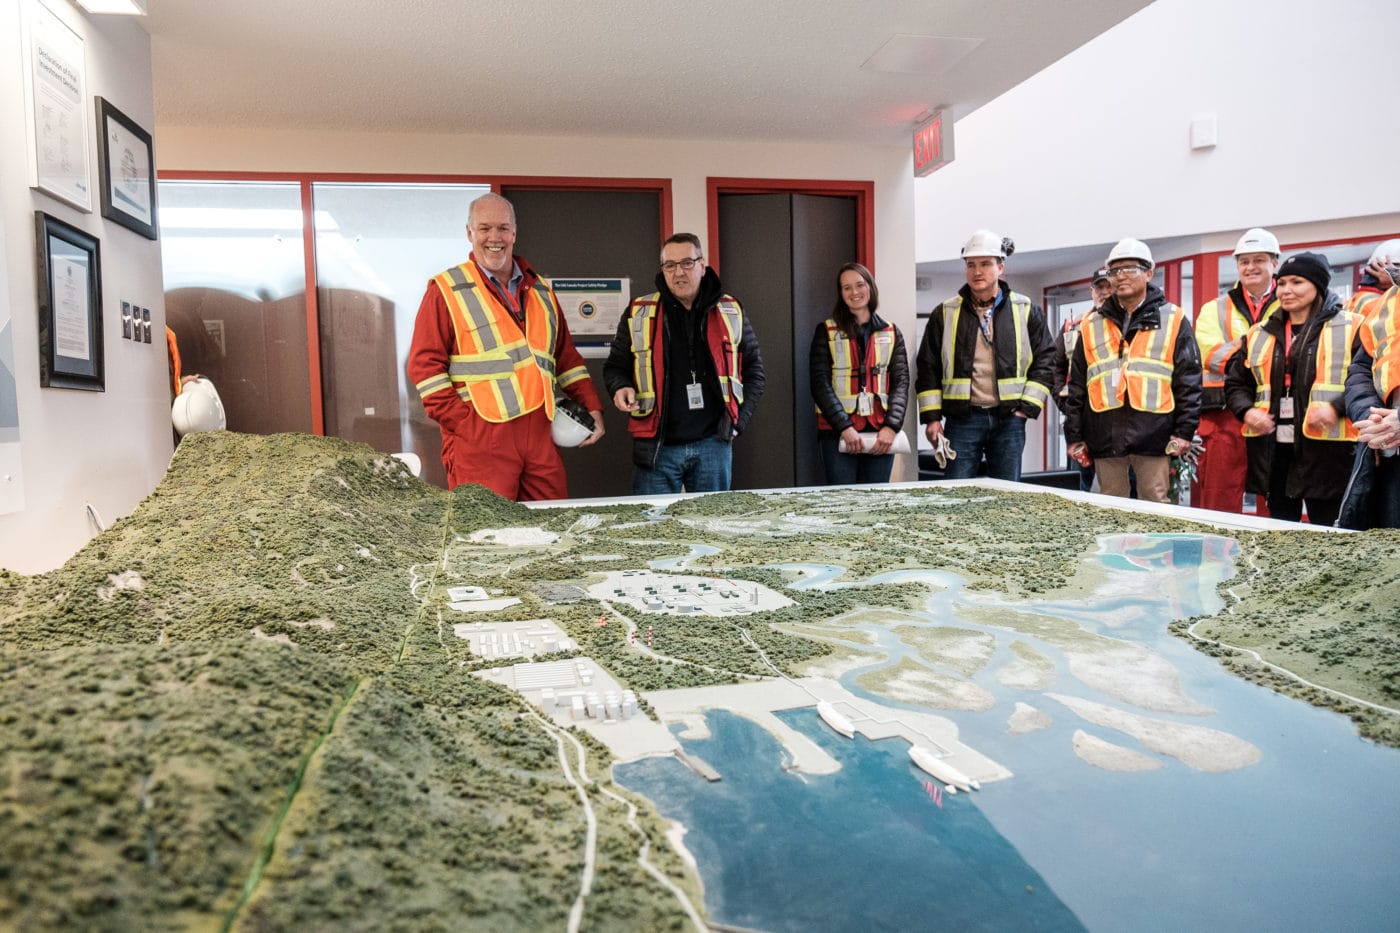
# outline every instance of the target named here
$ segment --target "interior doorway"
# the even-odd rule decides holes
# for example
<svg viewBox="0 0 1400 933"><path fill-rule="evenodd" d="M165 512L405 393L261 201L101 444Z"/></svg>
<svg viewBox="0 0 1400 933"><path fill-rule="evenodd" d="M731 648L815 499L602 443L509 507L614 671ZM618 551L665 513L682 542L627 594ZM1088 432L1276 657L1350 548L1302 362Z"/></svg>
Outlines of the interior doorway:
<svg viewBox="0 0 1400 933"><path fill-rule="evenodd" d="M836 296L837 271L844 262L860 261L869 266L870 246L867 235L870 184L826 193L821 183L793 184L806 190L773 191L780 184L765 181L763 191L730 190L715 185L709 252L726 290L739 299L751 319L760 344L766 375L766 392L734 455L733 489L781 488L821 484L823 476L817 441L815 411L810 392L809 350L815 327L829 316Z"/></svg>

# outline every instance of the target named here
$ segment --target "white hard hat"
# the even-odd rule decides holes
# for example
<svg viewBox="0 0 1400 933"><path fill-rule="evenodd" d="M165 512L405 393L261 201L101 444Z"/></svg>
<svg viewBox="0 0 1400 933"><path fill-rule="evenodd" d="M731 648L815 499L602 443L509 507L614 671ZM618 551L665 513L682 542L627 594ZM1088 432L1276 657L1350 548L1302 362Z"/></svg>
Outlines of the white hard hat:
<svg viewBox="0 0 1400 933"><path fill-rule="evenodd" d="M1383 264L1392 266L1400 265L1400 239L1389 239L1379 244L1374 250L1367 265Z"/></svg>
<svg viewBox="0 0 1400 933"><path fill-rule="evenodd" d="M562 396L555 399L555 413L551 426L551 435L554 443L560 447L576 447L593 434L595 423L591 414L580 405L568 398Z"/></svg>
<svg viewBox="0 0 1400 933"><path fill-rule="evenodd" d="M175 398L171 411L172 423L177 433L182 437L188 434L226 429L226 417L220 398L212 383L201 376L182 386L181 394Z"/></svg>
<svg viewBox="0 0 1400 933"><path fill-rule="evenodd" d="M1136 239L1122 239L1111 249L1105 264L1110 266L1116 261L1128 259L1135 259L1147 264L1149 268L1155 266L1150 249L1144 242Z"/></svg>
<svg viewBox="0 0 1400 933"><path fill-rule="evenodd" d="M989 230L981 229L973 233L961 250L961 258L986 257L992 257L1004 260L1014 252L1014 243L1008 238L1004 238Z"/></svg>
<svg viewBox="0 0 1400 933"><path fill-rule="evenodd" d="M1239 238L1233 256L1252 253L1266 253L1278 258L1280 254L1279 242L1274 234L1262 228L1250 228Z"/></svg>

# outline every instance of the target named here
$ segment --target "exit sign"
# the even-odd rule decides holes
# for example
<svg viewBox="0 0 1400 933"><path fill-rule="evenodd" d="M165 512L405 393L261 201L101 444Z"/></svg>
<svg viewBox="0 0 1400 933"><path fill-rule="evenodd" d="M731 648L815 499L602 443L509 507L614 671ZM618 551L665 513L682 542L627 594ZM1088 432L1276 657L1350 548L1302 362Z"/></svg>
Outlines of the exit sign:
<svg viewBox="0 0 1400 933"><path fill-rule="evenodd" d="M913 136L914 168L915 177L926 176L954 160L952 121L944 111L938 111L916 129Z"/></svg>

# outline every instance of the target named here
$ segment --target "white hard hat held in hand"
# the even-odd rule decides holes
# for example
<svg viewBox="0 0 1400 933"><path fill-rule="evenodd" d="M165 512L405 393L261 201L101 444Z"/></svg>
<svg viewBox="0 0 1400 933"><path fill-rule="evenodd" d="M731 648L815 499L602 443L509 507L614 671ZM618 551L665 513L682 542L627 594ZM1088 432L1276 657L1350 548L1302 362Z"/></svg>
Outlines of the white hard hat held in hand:
<svg viewBox="0 0 1400 933"><path fill-rule="evenodd" d="M555 399L555 415L551 425L551 435L554 443L560 447L576 447L592 435L596 427L595 421L590 413L580 405L567 397L561 396Z"/></svg>

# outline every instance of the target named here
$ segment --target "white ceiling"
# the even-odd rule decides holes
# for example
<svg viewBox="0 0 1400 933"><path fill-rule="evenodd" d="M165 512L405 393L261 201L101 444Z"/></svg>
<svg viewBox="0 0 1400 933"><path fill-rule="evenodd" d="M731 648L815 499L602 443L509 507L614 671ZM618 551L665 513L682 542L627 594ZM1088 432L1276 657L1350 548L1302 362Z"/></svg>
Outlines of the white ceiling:
<svg viewBox="0 0 1400 933"><path fill-rule="evenodd" d="M579 136L797 140L907 144L914 124L929 110L945 104L960 118L1147 5L1150 0L712 0L682 4L641 0L536 0L486 4L460 0L151 0L144 24L152 38L157 125L292 128Z"/></svg>

